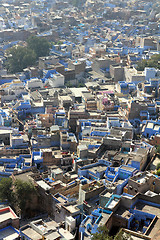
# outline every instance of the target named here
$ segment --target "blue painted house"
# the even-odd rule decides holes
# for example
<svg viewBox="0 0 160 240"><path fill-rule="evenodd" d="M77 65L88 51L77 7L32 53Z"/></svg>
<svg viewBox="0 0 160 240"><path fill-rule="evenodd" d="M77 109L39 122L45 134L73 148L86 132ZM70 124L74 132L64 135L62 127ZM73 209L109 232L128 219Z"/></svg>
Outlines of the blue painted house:
<svg viewBox="0 0 160 240"><path fill-rule="evenodd" d="M121 194L125 185L127 184L129 178L136 172L136 168L134 167L133 167L126 165L121 165L118 169L113 167L108 166L105 172L105 176L107 180L111 182L116 184L116 188L117 194Z"/></svg>
<svg viewBox="0 0 160 240"><path fill-rule="evenodd" d="M151 138L150 137L155 135L159 133L160 133L160 121L157 121L149 120L147 121L143 121L142 124L142 132L141 130L142 136L143 136L147 138Z"/></svg>
<svg viewBox="0 0 160 240"><path fill-rule="evenodd" d="M92 210L92 214L87 216L81 223L79 229L80 239L83 240L86 238L90 239L92 234L96 233L98 232L98 228L101 224L105 224L109 218L112 211L107 210L98 208L93 211Z"/></svg>
<svg viewBox="0 0 160 240"><path fill-rule="evenodd" d="M103 177L107 167L111 165L111 162L101 159L102 160L100 160L96 163L90 164L78 169L78 174L81 178L82 176L89 179L97 179L97 180L102 178Z"/></svg>

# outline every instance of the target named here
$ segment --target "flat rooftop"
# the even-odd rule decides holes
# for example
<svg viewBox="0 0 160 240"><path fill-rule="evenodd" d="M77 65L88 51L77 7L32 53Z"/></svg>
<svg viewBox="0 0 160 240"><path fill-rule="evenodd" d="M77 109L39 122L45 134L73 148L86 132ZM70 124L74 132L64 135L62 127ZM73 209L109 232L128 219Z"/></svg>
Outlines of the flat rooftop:
<svg viewBox="0 0 160 240"><path fill-rule="evenodd" d="M45 190L48 190L52 188L44 181L42 180L40 180L36 182L39 186Z"/></svg>
<svg viewBox="0 0 160 240"><path fill-rule="evenodd" d="M124 170L133 172L135 169L132 167L130 167L126 165L127 166L122 166L121 169L125 169Z"/></svg>
<svg viewBox="0 0 160 240"><path fill-rule="evenodd" d="M110 214L104 213L102 213L102 217L100 222L99 225L100 226L104 226L108 220L110 216Z"/></svg>
<svg viewBox="0 0 160 240"><path fill-rule="evenodd" d="M106 170L107 166L97 166L93 167L87 169L95 173L100 172L102 172Z"/></svg>
<svg viewBox="0 0 160 240"><path fill-rule="evenodd" d="M64 238L65 239L73 239L73 235L68 231L63 229L64 228L60 228L59 231L59 232Z"/></svg>
<svg viewBox="0 0 160 240"><path fill-rule="evenodd" d="M84 91L89 92L86 87L81 87L83 88L70 88L71 92L76 96L74 97L82 97L82 92Z"/></svg>
<svg viewBox="0 0 160 240"><path fill-rule="evenodd" d="M49 239L55 240L61 237L61 235L57 232L52 232L46 235L45 236L46 240L51 240Z"/></svg>
<svg viewBox="0 0 160 240"><path fill-rule="evenodd" d="M149 234L149 238L150 237L155 240L159 240L160 238L160 218L158 218L151 227Z"/></svg>
<svg viewBox="0 0 160 240"><path fill-rule="evenodd" d="M135 205L136 209L144 212L150 213L159 217L160 217L160 208L158 207L153 206L145 204L145 203L138 201Z"/></svg>
<svg viewBox="0 0 160 240"><path fill-rule="evenodd" d="M42 239L42 236L34 230L29 226L25 229L21 231L23 232L22 233L26 235L28 237L33 240L37 240Z"/></svg>
<svg viewBox="0 0 160 240"><path fill-rule="evenodd" d="M70 206L65 206L66 209L71 213L75 213L80 211L77 207L77 205L68 205Z"/></svg>
<svg viewBox="0 0 160 240"><path fill-rule="evenodd" d="M0 209L0 223L5 221L9 219L17 219L18 218L16 214L15 214L11 208L8 207Z"/></svg>
<svg viewBox="0 0 160 240"><path fill-rule="evenodd" d="M10 240L17 239L18 239L19 233L18 235L18 231L17 231L13 228L9 226L10 227L7 227L3 229L0 230L0 239Z"/></svg>
<svg viewBox="0 0 160 240"><path fill-rule="evenodd" d="M12 132L12 130L2 129L0 129L0 135L7 134L13 133Z"/></svg>
<svg viewBox="0 0 160 240"><path fill-rule="evenodd" d="M23 181L28 181L31 179L29 177L34 173L30 171L16 175L15 176L16 179L19 179Z"/></svg>

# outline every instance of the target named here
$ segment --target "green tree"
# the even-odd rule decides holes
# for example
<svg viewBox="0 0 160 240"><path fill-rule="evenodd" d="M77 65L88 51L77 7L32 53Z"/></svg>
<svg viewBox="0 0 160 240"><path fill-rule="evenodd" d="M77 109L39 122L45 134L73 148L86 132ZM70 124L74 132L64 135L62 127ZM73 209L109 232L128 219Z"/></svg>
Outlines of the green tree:
<svg viewBox="0 0 160 240"><path fill-rule="evenodd" d="M20 72L25 68L34 64L35 64L36 60L36 56L33 50L25 47L20 46L16 47L15 46L11 48L10 48L7 53L7 58L6 67L9 72L13 73Z"/></svg>
<svg viewBox="0 0 160 240"><path fill-rule="evenodd" d="M152 67L160 69L160 54L155 54L148 60L142 60L137 63L137 70L139 71L143 71L145 67Z"/></svg>
<svg viewBox="0 0 160 240"><path fill-rule="evenodd" d="M63 44L63 41L58 41L56 45L59 45Z"/></svg>
<svg viewBox="0 0 160 240"><path fill-rule="evenodd" d="M16 179L15 186L15 193L17 198L17 202L22 214L24 214L22 213L26 210L27 204L28 203L30 203L34 194L36 194L36 189L32 182L30 181L23 181L18 179L17 181Z"/></svg>
<svg viewBox="0 0 160 240"><path fill-rule="evenodd" d="M113 240L113 239L110 235L109 237L109 232L107 228L105 227L107 226L101 226L98 228L98 232L94 234L93 235L92 240Z"/></svg>
<svg viewBox="0 0 160 240"><path fill-rule="evenodd" d="M65 86L69 88L73 87L73 86L69 80L65 85Z"/></svg>
<svg viewBox="0 0 160 240"><path fill-rule="evenodd" d="M114 240L133 240L133 238L129 235L131 234L129 234L125 232L124 233L122 229L121 228L119 232L118 232L114 238Z"/></svg>
<svg viewBox="0 0 160 240"><path fill-rule="evenodd" d="M157 153L159 153L160 155L160 145L158 145L157 148Z"/></svg>
<svg viewBox="0 0 160 240"><path fill-rule="evenodd" d="M160 163L158 163L156 167L156 170L160 169Z"/></svg>
<svg viewBox="0 0 160 240"><path fill-rule="evenodd" d="M117 233L115 237L109 236L109 232L105 225L104 226L100 226L98 229L98 232L94 234L92 234L93 238L92 236L92 240L133 240L133 238L128 234L122 231L122 229Z"/></svg>
<svg viewBox="0 0 160 240"><path fill-rule="evenodd" d="M160 169L158 169L156 173L159 177L160 175Z"/></svg>
<svg viewBox="0 0 160 240"><path fill-rule="evenodd" d="M12 188L13 183L11 178L3 178L0 182L0 200L3 201L7 200L10 204L14 204L13 203L15 199L15 198Z"/></svg>
<svg viewBox="0 0 160 240"><path fill-rule="evenodd" d="M38 60L38 58L44 56L48 56L50 51L51 45L48 41L48 40L45 39L40 37L34 36L30 36L27 40L28 48L32 49L35 53Z"/></svg>
<svg viewBox="0 0 160 240"><path fill-rule="evenodd" d="M80 82L77 86L77 88L85 87L85 84L81 82L81 84Z"/></svg>

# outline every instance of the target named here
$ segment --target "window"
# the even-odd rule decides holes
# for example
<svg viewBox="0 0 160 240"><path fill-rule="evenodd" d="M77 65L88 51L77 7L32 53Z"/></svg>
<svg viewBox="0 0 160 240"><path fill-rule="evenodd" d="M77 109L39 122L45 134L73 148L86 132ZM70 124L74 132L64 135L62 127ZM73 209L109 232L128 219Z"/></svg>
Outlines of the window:
<svg viewBox="0 0 160 240"><path fill-rule="evenodd" d="M135 190L135 193L139 192L136 190L138 189L133 189Z"/></svg>

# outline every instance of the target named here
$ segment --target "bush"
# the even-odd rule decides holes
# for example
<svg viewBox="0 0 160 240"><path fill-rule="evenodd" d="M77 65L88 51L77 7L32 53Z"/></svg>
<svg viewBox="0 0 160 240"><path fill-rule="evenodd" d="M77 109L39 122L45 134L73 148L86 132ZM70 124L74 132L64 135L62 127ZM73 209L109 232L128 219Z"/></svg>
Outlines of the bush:
<svg viewBox="0 0 160 240"><path fill-rule="evenodd" d="M157 175L160 176L160 169L157 170Z"/></svg>
<svg viewBox="0 0 160 240"><path fill-rule="evenodd" d="M156 167L157 170L160 169L160 163L158 163Z"/></svg>
<svg viewBox="0 0 160 240"><path fill-rule="evenodd" d="M154 55L148 60L142 60L138 62L137 63L137 70L139 71L143 71L145 67L152 67L160 69L159 60L160 62L160 54L156 54Z"/></svg>
<svg viewBox="0 0 160 240"><path fill-rule="evenodd" d="M160 145L158 145L157 148L157 153L160 153Z"/></svg>

